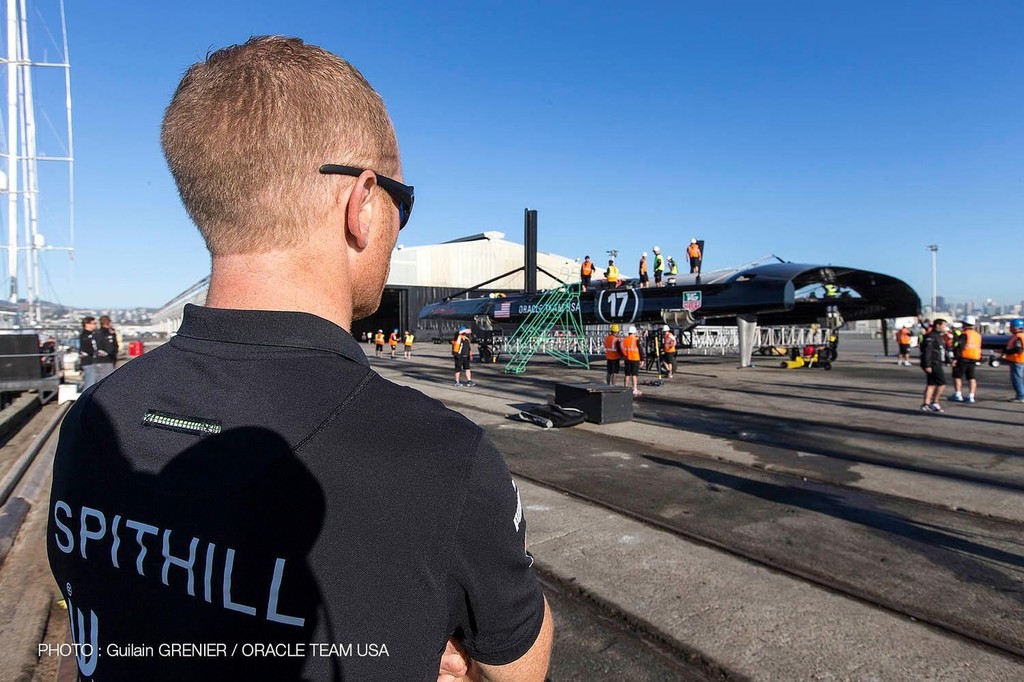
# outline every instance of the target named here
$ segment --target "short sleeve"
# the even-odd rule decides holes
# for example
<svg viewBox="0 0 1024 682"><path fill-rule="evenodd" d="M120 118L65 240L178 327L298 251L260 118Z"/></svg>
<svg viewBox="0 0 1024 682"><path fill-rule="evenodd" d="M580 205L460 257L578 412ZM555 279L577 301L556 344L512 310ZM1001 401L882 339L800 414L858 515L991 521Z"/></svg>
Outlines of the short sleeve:
<svg viewBox="0 0 1024 682"><path fill-rule="evenodd" d="M533 569L533 558L525 551L526 523L518 491L501 455L487 438L483 436L476 450L467 484L467 492L454 544L454 553L451 565L450 602L453 628L472 658L488 665L502 665L515 661L529 651L538 636L544 618L544 597Z"/></svg>

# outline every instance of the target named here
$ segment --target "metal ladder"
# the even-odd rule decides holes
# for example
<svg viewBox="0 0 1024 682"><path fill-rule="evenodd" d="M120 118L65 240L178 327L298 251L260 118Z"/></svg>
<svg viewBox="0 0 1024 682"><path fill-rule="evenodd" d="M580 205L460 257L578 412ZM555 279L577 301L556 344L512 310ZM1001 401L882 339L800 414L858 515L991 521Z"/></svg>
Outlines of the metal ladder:
<svg viewBox="0 0 1024 682"><path fill-rule="evenodd" d="M506 347L513 349L512 356L504 369L504 373L523 374L530 360L540 349L571 367L589 368L589 355L584 345L586 341L580 308L580 283L576 281L544 291L534 308L506 342ZM567 263L560 273L560 278L564 283L574 276L575 264ZM551 332L559 327L566 335L561 337L555 336Z"/></svg>

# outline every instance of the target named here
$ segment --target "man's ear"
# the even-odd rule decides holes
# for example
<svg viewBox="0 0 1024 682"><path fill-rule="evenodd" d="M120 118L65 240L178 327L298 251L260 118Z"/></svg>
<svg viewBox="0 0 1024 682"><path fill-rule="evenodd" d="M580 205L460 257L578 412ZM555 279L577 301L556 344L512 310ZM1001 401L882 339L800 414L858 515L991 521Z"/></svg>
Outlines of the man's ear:
<svg viewBox="0 0 1024 682"><path fill-rule="evenodd" d="M368 243L371 225L373 224L374 208L372 191L376 185L376 177L373 172L367 170L360 175L349 193L345 209L346 225L346 237L359 250L365 249Z"/></svg>

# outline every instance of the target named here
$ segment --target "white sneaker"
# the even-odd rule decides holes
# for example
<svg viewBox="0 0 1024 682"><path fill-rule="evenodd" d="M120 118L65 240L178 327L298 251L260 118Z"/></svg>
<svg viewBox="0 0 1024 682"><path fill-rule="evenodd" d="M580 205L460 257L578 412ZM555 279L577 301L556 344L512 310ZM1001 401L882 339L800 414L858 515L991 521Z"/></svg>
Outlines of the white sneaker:
<svg viewBox="0 0 1024 682"><path fill-rule="evenodd" d="M974 404L976 402L975 397L974 395L969 395L966 402L970 404Z"/></svg>

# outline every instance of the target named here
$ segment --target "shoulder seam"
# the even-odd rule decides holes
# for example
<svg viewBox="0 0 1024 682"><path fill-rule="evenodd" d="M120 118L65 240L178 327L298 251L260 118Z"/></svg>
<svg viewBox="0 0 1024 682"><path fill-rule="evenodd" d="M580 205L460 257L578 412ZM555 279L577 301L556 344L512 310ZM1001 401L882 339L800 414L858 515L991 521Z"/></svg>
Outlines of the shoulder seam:
<svg viewBox="0 0 1024 682"><path fill-rule="evenodd" d="M304 438L300 442L293 447L296 453L302 449L306 444L317 436L331 422L347 408L347 407L366 386L376 374L372 369L366 369L366 372L361 380L340 405L339 405L318 425Z"/></svg>

